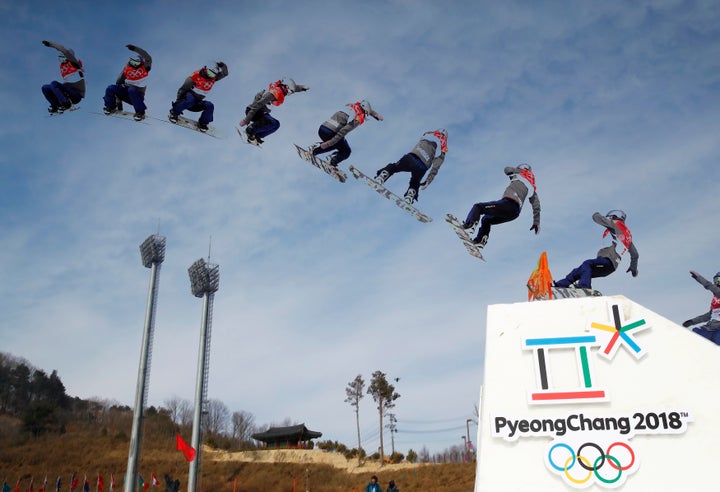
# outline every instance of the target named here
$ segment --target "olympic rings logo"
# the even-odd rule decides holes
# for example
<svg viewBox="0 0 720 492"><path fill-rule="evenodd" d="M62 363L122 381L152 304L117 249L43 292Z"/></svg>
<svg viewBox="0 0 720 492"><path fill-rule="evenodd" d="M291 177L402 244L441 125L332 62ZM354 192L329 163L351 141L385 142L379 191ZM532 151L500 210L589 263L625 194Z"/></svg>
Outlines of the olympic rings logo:
<svg viewBox="0 0 720 492"><path fill-rule="evenodd" d="M557 471L562 472L571 483L579 485L584 484L594 476L601 482L607 484L613 484L622 478L623 472L632 468L636 460L634 450L626 443L618 441L611 444L604 451L597 443L586 442L580 446L576 452L566 443L556 443L549 449L547 458L550 466ZM621 460L615 455L611 454L616 448L624 448L626 452L622 458L629 458L629 463L625 465L621 464ZM577 464L588 473L583 476L575 477L570 472L576 464ZM607 462L610 468L610 477L602 476L600 471ZM592 454L590 458L582 453L591 448L597 452ZM557 460L553 457L561 458L563 448L568 452L567 458ZM598 457L592 458L596 453Z"/></svg>

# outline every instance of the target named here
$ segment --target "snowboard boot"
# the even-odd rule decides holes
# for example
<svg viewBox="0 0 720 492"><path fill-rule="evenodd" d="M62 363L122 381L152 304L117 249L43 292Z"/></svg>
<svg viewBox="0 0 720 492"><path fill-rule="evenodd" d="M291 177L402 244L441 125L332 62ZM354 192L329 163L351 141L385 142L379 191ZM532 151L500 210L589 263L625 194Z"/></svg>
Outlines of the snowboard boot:
<svg viewBox="0 0 720 492"><path fill-rule="evenodd" d="M486 244L488 240L488 236L487 235L483 235L483 236L473 239L473 245L474 243L477 247L483 249Z"/></svg>
<svg viewBox="0 0 720 492"><path fill-rule="evenodd" d="M146 117L144 112L137 112L139 113L135 113L133 116L134 121L139 122L145 119Z"/></svg>
<svg viewBox="0 0 720 492"><path fill-rule="evenodd" d="M199 131L204 133L208 131L209 128L207 124L198 122L197 125L197 127Z"/></svg>
<svg viewBox="0 0 720 492"><path fill-rule="evenodd" d="M384 184L385 182L389 177L389 173L385 170L381 170L380 172L379 170L374 179L374 180L380 184Z"/></svg>
<svg viewBox="0 0 720 492"><path fill-rule="evenodd" d="M103 107L103 112L105 115L109 115L115 112L115 110L107 107Z"/></svg>
<svg viewBox="0 0 720 492"><path fill-rule="evenodd" d="M471 230L475 228L477 226L478 222L469 223L469 222L464 221L461 225L462 228L466 230L470 229Z"/></svg>
<svg viewBox="0 0 720 492"><path fill-rule="evenodd" d="M329 165L335 168L338 168L337 155L335 154L329 159L328 164Z"/></svg>
<svg viewBox="0 0 720 492"><path fill-rule="evenodd" d="M50 115L54 115L58 114L58 108L48 107L48 111Z"/></svg>
<svg viewBox="0 0 720 492"><path fill-rule="evenodd" d="M177 115L171 110L170 109L168 116L169 121L173 123L177 123L178 121L178 115Z"/></svg>
<svg viewBox="0 0 720 492"><path fill-rule="evenodd" d="M72 102L68 100L64 103L60 104L59 109L61 112L67 110L69 110L72 106Z"/></svg>
<svg viewBox="0 0 720 492"><path fill-rule="evenodd" d="M405 203L412 204L416 199L417 194L416 190L411 188L407 190L404 196Z"/></svg>

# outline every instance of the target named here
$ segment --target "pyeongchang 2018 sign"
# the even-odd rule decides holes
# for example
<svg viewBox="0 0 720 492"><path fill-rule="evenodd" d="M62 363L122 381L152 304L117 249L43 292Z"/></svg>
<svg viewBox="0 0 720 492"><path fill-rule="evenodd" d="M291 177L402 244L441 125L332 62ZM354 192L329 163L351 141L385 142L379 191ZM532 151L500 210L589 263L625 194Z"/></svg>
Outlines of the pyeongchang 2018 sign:
<svg viewBox="0 0 720 492"><path fill-rule="evenodd" d="M573 488L580 489L594 485L609 489L620 487L639 468L640 457L629 441L637 434L684 434L692 418L687 409L660 408L656 409L639 409L623 414L609 414L587 410L539 418L510 415L491 415L492 436L511 441L528 437L548 437L552 439L544 451L543 459L547 469ZM611 361L622 346L639 361L647 353L635 336L650 327L644 320L622 320L619 306L613 303L609 308L610 323L591 322L579 336L523 338L522 350L533 351L537 387L527 393L529 405L573 404L576 409L579 405L609 401L608 391L594 378L590 355L591 349L597 349L597 355ZM555 388L548 361L555 350L574 350L579 384L573 388Z"/></svg>

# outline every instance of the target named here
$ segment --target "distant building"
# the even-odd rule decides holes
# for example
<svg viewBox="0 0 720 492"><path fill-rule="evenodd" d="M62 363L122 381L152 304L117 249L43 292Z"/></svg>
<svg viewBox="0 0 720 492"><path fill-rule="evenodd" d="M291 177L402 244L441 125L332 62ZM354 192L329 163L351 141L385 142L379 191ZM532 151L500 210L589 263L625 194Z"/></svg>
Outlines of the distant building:
<svg viewBox="0 0 720 492"><path fill-rule="evenodd" d="M308 447L307 443L312 439L318 438L322 436L322 432L311 431L303 424L299 424L294 426L284 427L271 427L266 431L259 433L252 434L251 437L256 440L265 443L266 448L303 448Z"/></svg>

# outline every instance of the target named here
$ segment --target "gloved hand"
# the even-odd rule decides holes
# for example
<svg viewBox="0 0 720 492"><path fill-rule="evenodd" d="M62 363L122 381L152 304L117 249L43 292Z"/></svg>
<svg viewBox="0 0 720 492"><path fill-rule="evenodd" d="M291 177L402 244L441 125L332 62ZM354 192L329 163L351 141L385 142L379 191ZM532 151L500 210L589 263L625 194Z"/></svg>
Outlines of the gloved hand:
<svg viewBox="0 0 720 492"><path fill-rule="evenodd" d="M530 229L532 231L534 230L536 235L538 234L540 229L539 225L535 224L533 224Z"/></svg>
<svg viewBox="0 0 720 492"><path fill-rule="evenodd" d="M637 269L632 269L634 268L630 267L626 270L626 273L629 272L631 273L633 277L637 277L638 273Z"/></svg>
<svg viewBox="0 0 720 492"><path fill-rule="evenodd" d="M684 327L688 327L692 326L693 322L692 324L691 320L688 320L682 323L683 328Z"/></svg>
<svg viewBox="0 0 720 492"><path fill-rule="evenodd" d="M134 51L136 47L135 46L131 44L127 44L126 47L130 50Z"/></svg>
<svg viewBox="0 0 720 492"><path fill-rule="evenodd" d="M313 155L317 155L320 151L322 148L322 144L317 144L312 147L312 153Z"/></svg>
<svg viewBox="0 0 720 492"><path fill-rule="evenodd" d="M43 40L42 43L45 46L50 46L50 42L46 40Z"/></svg>
<svg viewBox="0 0 720 492"><path fill-rule="evenodd" d="M239 125L242 127L246 125L247 123L247 122L244 118L240 120Z"/></svg>
<svg viewBox="0 0 720 492"><path fill-rule="evenodd" d="M699 274L698 273L694 271L690 271L690 274L693 279L697 280L699 276Z"/></svg>
<svg viewBox="0 0 720 492"><path fill-rule="evenodd" d="M420 183L420 186L423 191L424 190L429 186L429 182L428 184L427 181L424 181Z"/></svg>

